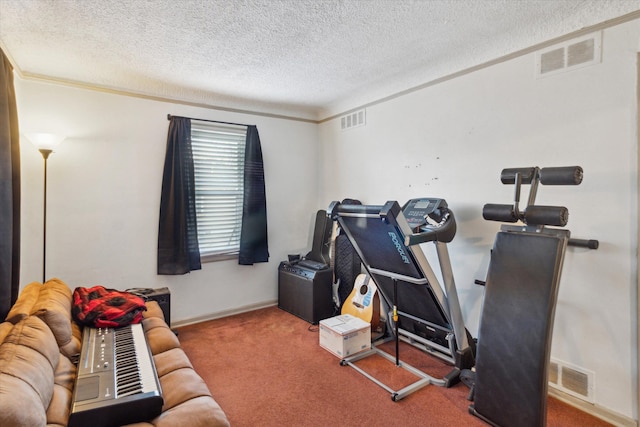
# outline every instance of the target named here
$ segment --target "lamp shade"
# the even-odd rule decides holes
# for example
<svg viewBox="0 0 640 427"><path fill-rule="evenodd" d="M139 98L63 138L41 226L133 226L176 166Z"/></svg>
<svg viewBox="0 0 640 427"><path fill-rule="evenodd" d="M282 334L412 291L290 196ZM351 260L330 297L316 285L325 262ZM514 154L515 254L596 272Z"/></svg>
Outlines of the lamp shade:
<svg viewBox="0 0 640 427"><path fill-rule="evenodd" d="M25 135L29 141L33 144L39 149L51 150L58 146L65 138L66 136L49 133L26 133Z"/></svg>

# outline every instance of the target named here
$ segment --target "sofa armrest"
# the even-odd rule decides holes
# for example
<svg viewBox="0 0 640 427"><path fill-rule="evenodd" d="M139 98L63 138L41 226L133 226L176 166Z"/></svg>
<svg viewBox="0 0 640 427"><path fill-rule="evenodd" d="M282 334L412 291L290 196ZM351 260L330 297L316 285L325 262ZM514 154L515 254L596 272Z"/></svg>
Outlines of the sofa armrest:
<svg viewBox="0 0 640 427"><path fill-rule="evenodd" d="M60 355L54 335L45 323L37 317L29 316L13 326L0 346L0 425L13 426L29 426L44 425L46 421L46 410L52 399L54 384L54 373L59 361Z"/></svg>
<svg viewBox="0 0 640 427"><path fill-rule="evenodd" d="M148 301L145 303L146 307L146 311L143 312L143 318L150 318L155 317L160 318L164 320L164 314L160 306L157 302L158 301Z"/></svg>

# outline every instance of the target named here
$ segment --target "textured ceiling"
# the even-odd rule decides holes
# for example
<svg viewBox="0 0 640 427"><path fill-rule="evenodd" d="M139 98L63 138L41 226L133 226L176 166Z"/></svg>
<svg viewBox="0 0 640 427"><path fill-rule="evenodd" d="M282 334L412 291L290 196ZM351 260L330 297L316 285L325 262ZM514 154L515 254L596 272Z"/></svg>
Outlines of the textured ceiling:
<svg viewBox="0 0 640 427"><path fill-rule="evenodd" d="M285 115L316 120L325 118L567 34L639 10L639 0L204 0L0 0L0 45L10 58L20 75L26 78L37 77L207 105Z"/></svg>

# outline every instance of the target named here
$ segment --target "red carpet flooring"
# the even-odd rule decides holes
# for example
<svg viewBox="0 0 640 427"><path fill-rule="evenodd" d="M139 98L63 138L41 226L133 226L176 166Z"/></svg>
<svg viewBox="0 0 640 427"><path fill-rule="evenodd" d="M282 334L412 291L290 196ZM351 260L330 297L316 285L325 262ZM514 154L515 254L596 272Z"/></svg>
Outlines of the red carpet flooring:
<svg viewBox="0 0 640 427"><path fill-rule="evenodd" d="M319 346L318 328L276 307L272 307L238 315L179 328L179 338L196 371L203 377L216 401L220 404L234 427L280 426L382 426L487 426L484 422L468 413L468 388L460 383L448 389L430 384L397 402L392 401L391 394L349 366L340 366L338 358ZM547 425L552 426L608 426L609 424L550 397L548 402ZM379 380L396 390L415 381L416 377L379 356L373 356L357 363ZM428 355L407 346L402 346L400 353L402 360L435 377L443 377L451 368ZM393 354L392 342L389 350Z"/></svg>

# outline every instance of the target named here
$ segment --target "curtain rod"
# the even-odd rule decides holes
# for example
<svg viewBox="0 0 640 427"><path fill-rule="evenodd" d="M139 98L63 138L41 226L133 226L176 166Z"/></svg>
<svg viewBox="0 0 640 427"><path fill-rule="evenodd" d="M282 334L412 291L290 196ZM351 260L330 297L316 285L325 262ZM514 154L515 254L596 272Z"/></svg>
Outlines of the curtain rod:
<svg viewBox="0 0 640 427"><path fill-rule="evenodd" d="M201 119L187 117L181 116L177 116L169 114L167 114L167 119L169 120L173 117L181 118L185 118L193 120L208 122L217 123L222 124L239 126L243 126L247 127L252 125L238 123L219 121L215 120Z"/></svg>

